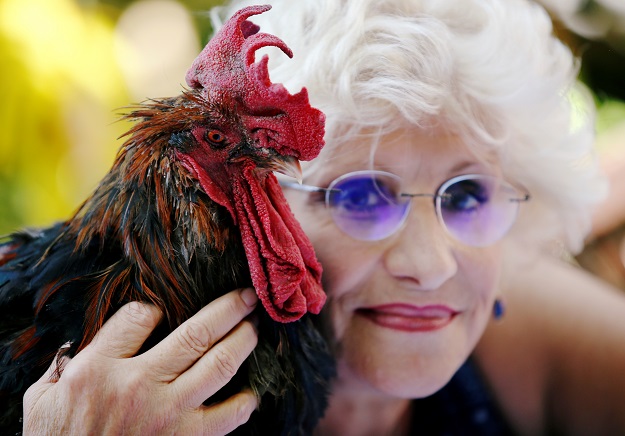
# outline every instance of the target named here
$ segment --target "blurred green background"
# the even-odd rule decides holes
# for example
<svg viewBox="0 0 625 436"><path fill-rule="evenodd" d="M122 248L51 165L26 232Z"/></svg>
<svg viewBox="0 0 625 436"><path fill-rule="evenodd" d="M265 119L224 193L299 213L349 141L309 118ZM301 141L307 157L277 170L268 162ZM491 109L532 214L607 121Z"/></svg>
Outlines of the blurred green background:
<svg viewBox="0 0 625 436"><path fill-rule="evenodd" d="M150 97L162 97L179 93L184 82L184 73L207 40L210 33L208 10L219 1L201 0L98 0L0 0L0 236L24 226L42 226L67 217L93 189L111 164L120 142L116 139L129 127L117 121L120 108ZM600 110L599 131L602 135L625 121L625 53L624 32L608 20L616 15L596 2L581 2L596 7L580 10L566 9L556 0L546 1L558 17L558 31L583 59L582 77L595 93ZM609 141L603 148L625 150L622 142ZM601 28L593 34L582 26L585 20Z"/></svg>

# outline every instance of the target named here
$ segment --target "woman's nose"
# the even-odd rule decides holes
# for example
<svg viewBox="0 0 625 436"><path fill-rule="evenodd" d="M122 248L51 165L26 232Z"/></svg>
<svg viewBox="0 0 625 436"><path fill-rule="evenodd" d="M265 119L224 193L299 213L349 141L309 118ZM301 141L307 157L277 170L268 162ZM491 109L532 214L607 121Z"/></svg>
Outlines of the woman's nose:
<svg viewBox="0 0 625 436"><path fill-rule="evenodd" d="M456 274L458 267L453 248L454 242L447 233L438 220L430 200L424 198L416 199L415 197L405 224L403 228L389 240L389 244L384 255L384 263L387 270L391 275L407 286L417 290L435 290Z"/></svg>

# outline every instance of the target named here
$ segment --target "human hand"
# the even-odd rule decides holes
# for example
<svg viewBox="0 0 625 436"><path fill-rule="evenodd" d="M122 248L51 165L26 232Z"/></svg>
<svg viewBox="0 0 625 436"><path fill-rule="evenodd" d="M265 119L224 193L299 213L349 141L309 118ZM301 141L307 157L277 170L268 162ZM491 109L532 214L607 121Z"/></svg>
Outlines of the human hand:
<svg viewBox="0 0 625 436"><path fill-rule="evenodd" d="M24 434L153 434L157 433L204 434L225 434L246 422L259 403L251 390L245 390L220 403L205 407L202 403L227 383L257 344L257 332L252 322L242 319L252 312L257 302L256 294L250 289L229 293L212 302L180 326L162 341L143 354L133 357L162 318L162 314L155 306L134 302L125 305L107 321L89 345L71 359L65 357L59 362L62 369L61 377L55 382L50 381L57 367L56 358L46 373L25 392L24 399Z"/></svg>

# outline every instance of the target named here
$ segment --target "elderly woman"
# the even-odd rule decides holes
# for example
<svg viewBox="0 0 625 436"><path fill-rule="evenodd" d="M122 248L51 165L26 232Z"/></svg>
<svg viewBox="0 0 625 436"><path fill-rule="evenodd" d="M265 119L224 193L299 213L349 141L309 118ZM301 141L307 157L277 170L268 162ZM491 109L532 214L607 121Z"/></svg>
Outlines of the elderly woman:
<svg viewBox="0 0 625 436"><path fill-rule="evenodd" d="M309 236L324 267L324 286L329 298L323 314L326 335L339 365L327 412L318 427L318 434L537 434L554 431L565 434L613 434L625 432L625 298L593 278L545 253L559 247L578 251L590 224L591 207L605 190L589 152L593 141L592 117L583 92L575 87L576 63L568 49L553 37L550 19L540 7L527 1L331 0L305 1L275 0L272 11L253 20L267 32L281 36L297 54L294 60L270 64L273 80L293 89L306 85L313 104L327 113L327 145L319 158L305 169L304 185L284 184L291 207ZM256 304L253 291L232 292L204 308L191 321L204 324L208 351L202 357L184 357L178 330L156 347L159 352L132 358L161 316L153 307L133 303L120 310L105 325L91 345L66 364L61 378L52 384L45 375L25 395L25 431L226 433L246 421L258 402L249 391L212 406L195 408L183 401L201 388L207 399L225 383L211 347L220 337L239 365L256 345L255 329L245 318ZM171 386L162 374L174 375L184 382ZM237 2L224 16L243 6Z"/></svg>

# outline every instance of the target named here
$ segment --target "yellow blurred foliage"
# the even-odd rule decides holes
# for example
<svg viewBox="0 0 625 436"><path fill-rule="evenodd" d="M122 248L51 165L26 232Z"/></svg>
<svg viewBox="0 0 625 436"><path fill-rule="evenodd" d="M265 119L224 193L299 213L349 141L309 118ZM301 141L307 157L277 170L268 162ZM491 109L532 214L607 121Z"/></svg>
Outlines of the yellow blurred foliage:
<svg viewBox="0 0 625 436"><path fill-rule="evenodd" d="M125 130L121 123L113 124L115 116L112 109L128 104L127 93L115 56L112 20L97 9L82 9L72 0L0 0L0 235L24 226L41 226L67 217L93 188L109 167L119 145L115 139Z"/></svg>

